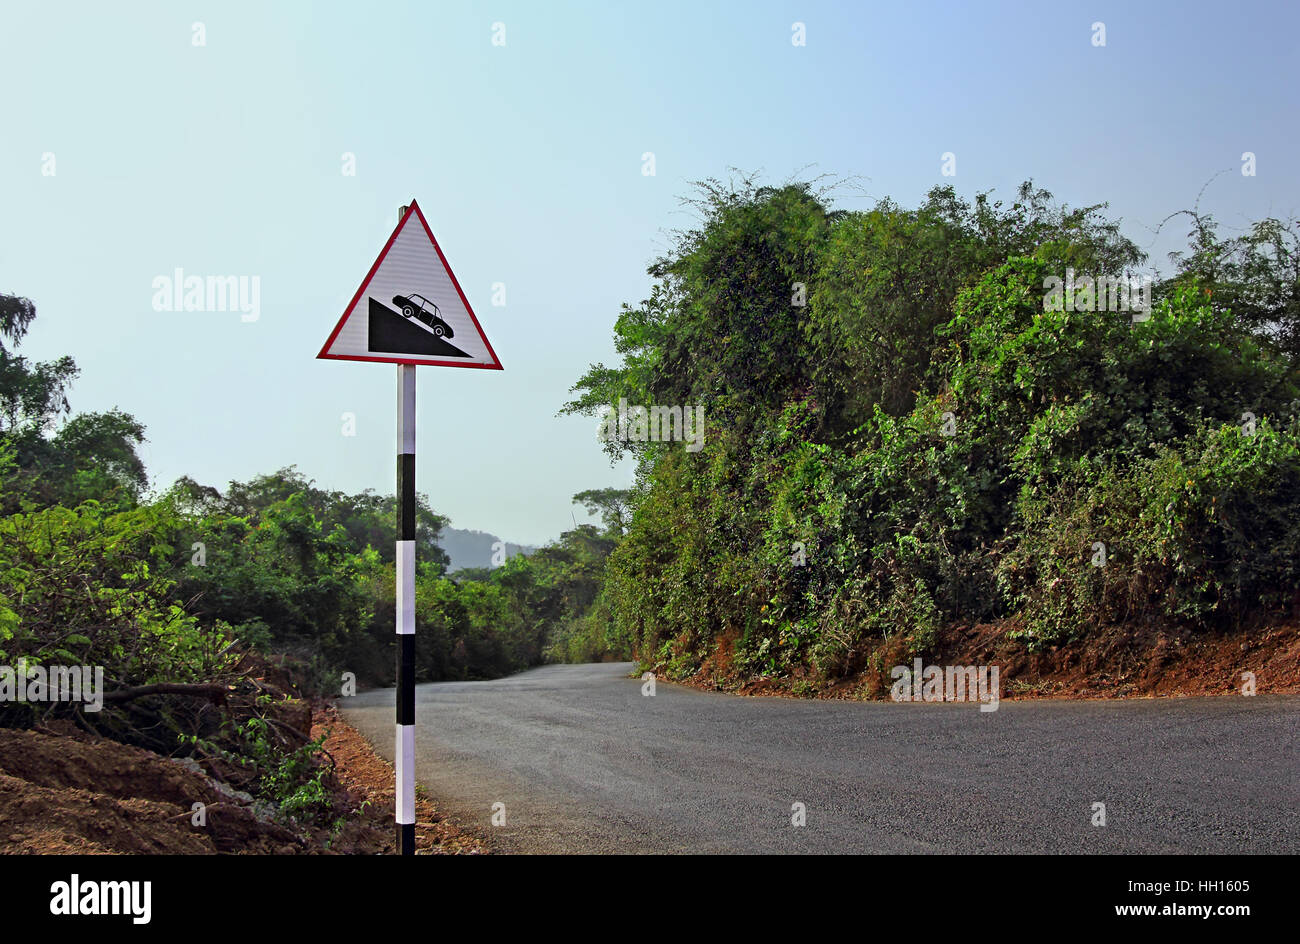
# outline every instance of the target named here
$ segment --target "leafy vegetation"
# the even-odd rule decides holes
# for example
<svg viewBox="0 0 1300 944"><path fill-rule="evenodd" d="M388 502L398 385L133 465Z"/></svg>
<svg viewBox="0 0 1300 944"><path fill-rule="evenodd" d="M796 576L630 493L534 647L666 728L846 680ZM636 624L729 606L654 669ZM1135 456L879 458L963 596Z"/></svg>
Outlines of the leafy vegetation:
<svg viewBox="0 0 1300 944"><path fill-rule="evenodd" d="M452 577L436 539L447 521L422 499L417 514L417 679L488 679L548 660L635 659L677 678L708 668L737 678L796 675L802 692L863 669L882 639L922 654L950 624L994 620L1029 649L1083 639L1106 626L1160 625L1201 632L1268 621L1295 604L1300 578L1300 247L1293 226L1266 219L1238 238L1219 240L1213 219L1192 213L1191 244L1141 320L1097 305L1045 306L1046 284L1067 274L1133 279L1147 260L1102 205L1070 209L1027 182L1009 206L983 194L968 202L938 187L914 210L885 199L868 211L839 211L810 183L769 187L746 178L704 182L690 203L699 218L649 270L655 284L641 305L624 305L613 330L619 365L592 365L561 412L593 417L615 403L706 406L705 448L690 453L677 441L609 441L604 449L636 460L634 488L584 490L573 498L602 524L577 526L534 554ZM393 496L326 491L292 467L218 489L185 477L161 494L146 494L142 425L123 411L73 415L68 399L78 370L70 357L36 364L16 351L37 310L28 299L0 295L0 664L98 664L117 699L100 717L76 713L77 723L137 744L251 764L250 789L286 808L308 810L320 797L315 745L287 732L266 696L269 673L310 691L337 692L345 671L365 685L393 682ZM70 710L65 704L7 707L3 723L29 725ZM140 688L193 685L197 700Z"/></svg>
<svg viewBox="0 0 1300 944"><path fill-rule="evenodd" d="M743 179L700 185L700 221L648 270L656 280L648 300L621 313L614 330L622 365L594 365L577 383L563 412L593 416L612 403L707 404L707 445L694 455L672 442L613 442L606 449L638 460L624 535L610 556L597 610L604 638L625 643L644 665L681 678L707 668L737 679L791 674L826 682L859 671L881 640L896 637L920 655L947 624L997 620L1029 648L1085 638L1103 626L1173 625L1194 632L1267 621L1295 603L1300 580L1300 361L1294 341L1300 260L1293 227L1265 220L1240 239L1219 242L1212 221L1193 214L1192 253L1174 256L1176 275L1155 285L1152 310L1137 318L1081 295L1072 306L1044 304L1052 277L1137 278L1145 258L1100 205L1071 210L1027 183L1009 208L985 195L965 203L949 188L936 188L915 211L886 200L864 212L835 211L809 184L763 187Z"/></svg>
<svg viewBox="0 0 1300 944"><path fill-rule="evenodd" d="M146 475L136 449L144 440L143 426L123 411L73 415L68 398L78 369L70 357L37 364L15 353L37 310L28 299L0 295L0 665L26 675L45 665L102 667L105 705L98 713L69 702L6 701L0 724L25 727L63 717L97 733L165 753L195 756L215 774L288 813L309 820L330 812L319 742L306 735L298 693L337 693L347 671L361 684L391 684L395 662L393 565L396 510L394 497L322 490L292 467L218 489L184 477L164 493L146 496ZM582 618L598 596L603 564L618 535L584 525L532 558L519 557L494 570L448 578L448 559L436 542L446 520L420 498L417 509L417 680L491 678L539 663L551 653L598 655L584 640ZM593 507L617 508L616 493L592 491L579 498Z"/></svg>

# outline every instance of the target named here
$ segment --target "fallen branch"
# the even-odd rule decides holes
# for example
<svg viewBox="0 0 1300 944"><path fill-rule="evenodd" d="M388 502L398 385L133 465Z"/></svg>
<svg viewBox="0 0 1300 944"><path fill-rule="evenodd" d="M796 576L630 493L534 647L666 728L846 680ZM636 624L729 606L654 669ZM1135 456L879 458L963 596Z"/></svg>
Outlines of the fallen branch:
<svg viewBox="0 0 1300 944"><path fill-rule="evenodd" d="M309 734L304 734L299 730L284 722L271 717L266 717L263 720L292 735L294 739L301 741L305 743L312 740Z"/></svg>
<svg viewBox="0 0 1300 944"><path fill-rule="evenodd" d="M144 696L170 694L203 697L219 702L224 702L225 698L233 689L227 685L207 683L156 683L147 685L131 687L103 694L103 702L127 702Z"/></svg>

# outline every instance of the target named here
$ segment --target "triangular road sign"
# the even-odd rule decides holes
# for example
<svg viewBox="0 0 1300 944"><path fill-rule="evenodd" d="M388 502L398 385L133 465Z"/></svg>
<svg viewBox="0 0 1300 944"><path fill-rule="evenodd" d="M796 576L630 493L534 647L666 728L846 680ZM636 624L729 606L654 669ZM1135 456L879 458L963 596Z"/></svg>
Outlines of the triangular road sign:
<svg viewBox="0 0 1300 944"><path fill-rule="evenodd" d="M503 369L416 202L412 202L317 357L321 358L423 365Z"/></svg>

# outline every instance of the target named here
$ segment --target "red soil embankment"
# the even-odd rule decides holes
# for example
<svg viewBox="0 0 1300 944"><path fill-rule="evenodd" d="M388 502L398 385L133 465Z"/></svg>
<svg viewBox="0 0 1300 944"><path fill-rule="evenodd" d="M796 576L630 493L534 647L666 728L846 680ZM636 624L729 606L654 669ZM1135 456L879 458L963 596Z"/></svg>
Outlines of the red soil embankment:
<svg viewBox="0 0 1300 944"><path fill-rule="evenodd" d="M183 854L382 854L395 852L393 817L393 769L326 703L312 709L311 736L331 732L323 747L336 765L327 780L333 806L326 826L307 827L274 820L265 805L249 803L247 796L218 784L198 769L145 750L86 734L67 721L39 730L0 730L0 854L143 854L160 853ZM485 852L486 844L443 819L428 799L417 798L417 851L431 854ZM206 804L206 824L193 824L194 803Z"/></svg>
<svg viewBox="0 0 1300 944"><path fill-rule="evenodd" d="M926 665L998 665L1003 698L1111 698L1241 694L1251 672L1257 694L1300 694L1300 623L1288 622L1273 626L1230 633L1193 634L1154 629L1137 631L1118 627L1100 630L1085 640L1032 652L1007 634L1016 627L1008 623L948 626L922 658ZM742 678L733 668L734 640L723 639L700 673L681 682L695 687L746 694L854 699L888 699L895 665L911 666L914 657L902 637L878 642L858 662L871 667L842 679L820 681L807 674L776 678Z"/></svg>

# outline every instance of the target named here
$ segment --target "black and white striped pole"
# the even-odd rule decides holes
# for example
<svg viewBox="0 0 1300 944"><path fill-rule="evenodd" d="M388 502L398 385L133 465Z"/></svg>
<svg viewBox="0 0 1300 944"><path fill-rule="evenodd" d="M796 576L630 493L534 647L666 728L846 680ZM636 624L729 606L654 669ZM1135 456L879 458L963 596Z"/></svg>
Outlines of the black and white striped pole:
<svg viewBox="0 0 1300 944"><path fill-rule="evenodd" d="M415 852L414 730L416 519L415 463L416 419L416 369L418 365L499 370L503 368L415 200L399 209L398 224L318 354L319 359L398 364L397 460L395 584L396 622L395 771L395 818L399 854L408 855Z"/></svg>
<svg viewBox="0 0 1300 944"><path fill-rule="evenodd" d="M396 624L397 643L396 676L395 813L398 854L413 855L415 850L414 755L415 714L414 709L415 635L414 591L416 548L415 448L416 442L416 365L398 364L398 372L396 505L397 509L397 535L395 552ZM403 206L399 212L399 220L408 210Z"/></svg>

